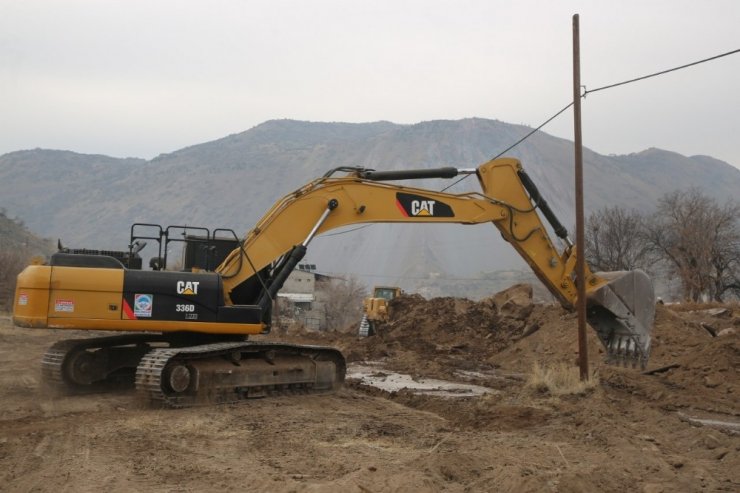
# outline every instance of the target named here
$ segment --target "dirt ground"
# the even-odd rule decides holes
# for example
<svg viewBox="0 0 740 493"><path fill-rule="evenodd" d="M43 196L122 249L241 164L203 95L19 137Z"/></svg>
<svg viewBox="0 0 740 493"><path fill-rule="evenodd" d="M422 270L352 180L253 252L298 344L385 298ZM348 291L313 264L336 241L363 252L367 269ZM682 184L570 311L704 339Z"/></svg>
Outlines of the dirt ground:
<svg viewBox="0 0 740 493"><path fill-rule="evenodd" d="M376 361L380 373L394 371L486 386L492 393L477 397L445 398L406 391L384 392L350 379L339 393L251 400L242 404L179 410L150 409L141 403L133 392L62 397L47 395L41 386L39 364L43 351L55 341L82 333L14 328L8 316L0 317L0 491L312 491L363 492L400 491L620 491L666 492L683 491L740 491L740 306L658 306L650 369L671 368L652 374L604 365L594 333L589 331L590 363L597 383L583 392L562 395L526 384L535 362L545 367L561 362L573 365L576 357L576 318L558 307L541 305L505 307L493 299L476 302L448 297L428 301L412 295L393 302L390 321L375 337L359 340L352 334L291 332L269 336L276 339L334 345L341 348L350 363Z"/></svg>

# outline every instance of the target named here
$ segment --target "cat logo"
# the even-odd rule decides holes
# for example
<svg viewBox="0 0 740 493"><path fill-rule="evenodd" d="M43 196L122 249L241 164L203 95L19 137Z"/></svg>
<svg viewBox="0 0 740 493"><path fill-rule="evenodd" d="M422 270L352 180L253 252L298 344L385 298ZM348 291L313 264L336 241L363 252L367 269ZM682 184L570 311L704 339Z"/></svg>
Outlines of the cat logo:
<svg viewBox="0 0 740 493"><path fill-rule="evenodd" d="M178 281L176 287L177 293L185 295L197 295L198 291L199 281Z"/></svg>
<svg viewBox="0 0 740 493"><path fill-rule="evenodd" d="M431 200L411 200L411 212L413 216L434 216L434 206L437 201Z"/></svg>
<svg viewBox="0 0 740 493"><path fill-rule="evenodd" d="M454 213L451 207L443 202L419 195L400 192L396 193L396 206L404 217L417 217L421 218L428 217L455 217Z"/></svg>

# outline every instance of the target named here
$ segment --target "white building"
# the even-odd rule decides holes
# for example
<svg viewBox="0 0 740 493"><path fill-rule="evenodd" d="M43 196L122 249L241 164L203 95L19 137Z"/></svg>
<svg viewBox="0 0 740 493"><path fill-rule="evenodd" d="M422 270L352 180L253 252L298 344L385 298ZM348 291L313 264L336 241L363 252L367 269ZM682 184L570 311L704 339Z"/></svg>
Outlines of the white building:
<svg viewBox="0 0 740 493"><path fill-rule="evenodd" d="M278 295L277 317L280 325L298 323L310 330L326 330L326 316L321 287L322 283L329 282L331 277L316 273L316 266L312 264L299 264L298 268L294 270L285 282Z"/></svg>

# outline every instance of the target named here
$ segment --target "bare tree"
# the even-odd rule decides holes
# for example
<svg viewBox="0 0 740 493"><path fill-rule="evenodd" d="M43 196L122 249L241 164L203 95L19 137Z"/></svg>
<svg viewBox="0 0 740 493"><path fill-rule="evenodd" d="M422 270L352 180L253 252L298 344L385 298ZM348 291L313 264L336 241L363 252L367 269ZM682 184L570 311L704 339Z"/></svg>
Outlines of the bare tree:
<svg viewBox="0 0 740 493"><path fill-rule="evenodd" d="M734 289L740 276L740 226L738 222L740 215L740 204L729 202L722 208L712 199L702 194L697 188L668 193L659 200L657 211L645 225L646 238L655 252L669 265L670 273L678 279L681 284L683 299L699 302L704 295L720 302L725 293Z"/></svg>
<svg viewBox="0 0 740 493"><path fill-rule="evenodd" d="M722 301L723 296L728 293L733 294L736 298L740 298L740 204L729 202L723 207L717 209L716 219L713 230L714 238L710 260L712 268L711 278L713 285L712 294L714 301Z"/></svg>
<svg viewBox="0 0 740 493"><path fill-rule="evenodd" d="M367 287L356 278L353 275L346 279L332 279L324 288L326 300L324 304L327 326L327 330L336 330L340 331L349 330L356 330L362 316L362 301L367 292Z"/></svg>
<svg viewBox="0 0 740 493"><path fill-rule="evenodd" d="M644 234L644 217L636 210L628 210L618 207L606 207L595 212L588 217L585 227L585 253L587 262L595 270L608 271L631 270L638 268L647 270L651 263L650 254L650 246Z"/></svg>

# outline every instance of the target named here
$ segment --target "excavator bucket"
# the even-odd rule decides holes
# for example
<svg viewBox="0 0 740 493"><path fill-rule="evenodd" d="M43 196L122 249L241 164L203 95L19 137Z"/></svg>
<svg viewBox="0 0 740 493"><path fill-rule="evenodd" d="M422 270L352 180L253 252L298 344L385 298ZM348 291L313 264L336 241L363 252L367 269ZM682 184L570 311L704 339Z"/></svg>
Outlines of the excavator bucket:
<svg viewBox="0 0 740 493"><path fill-rule="evenodd" d="M607 352L607 363L617 364L646 367L650 353L651 335L655 314L655 299L653 287L650 279L641 269L632 271L600 272L595 275L607 280L607 284L587 293L587 320L596 331Z"/></svg>

